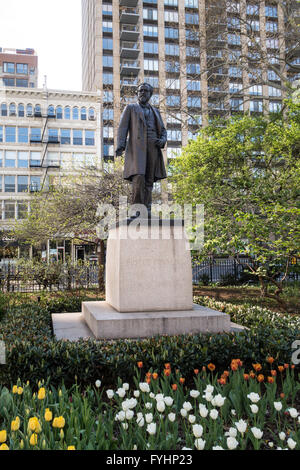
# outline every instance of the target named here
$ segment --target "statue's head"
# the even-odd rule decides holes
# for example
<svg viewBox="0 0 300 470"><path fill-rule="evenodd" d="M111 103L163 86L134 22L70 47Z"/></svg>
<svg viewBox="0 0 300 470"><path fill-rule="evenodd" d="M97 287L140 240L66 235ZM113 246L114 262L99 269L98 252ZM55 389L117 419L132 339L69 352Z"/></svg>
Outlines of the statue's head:
<svg viewBox="0 0 300 470"><path fill-rule="evenodd" d="M146 104L150 99L153 93L153 88L150 84L146 83L141 83L143 84L140 84L137 90L137 94L139 103L144 104Z"/></svg>

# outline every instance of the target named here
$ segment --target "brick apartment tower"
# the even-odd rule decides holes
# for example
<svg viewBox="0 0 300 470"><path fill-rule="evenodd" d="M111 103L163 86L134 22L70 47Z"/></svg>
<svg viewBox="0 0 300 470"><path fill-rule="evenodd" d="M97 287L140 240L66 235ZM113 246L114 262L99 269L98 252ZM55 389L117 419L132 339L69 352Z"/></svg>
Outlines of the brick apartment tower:
<svg viewBox="0 0 300 470"><path fill-rule="evenodd" d="M38 84L38 57L33 49L19 49L1 48L0 46L0 79L5 86L14 87L37 88Z"/></svg>

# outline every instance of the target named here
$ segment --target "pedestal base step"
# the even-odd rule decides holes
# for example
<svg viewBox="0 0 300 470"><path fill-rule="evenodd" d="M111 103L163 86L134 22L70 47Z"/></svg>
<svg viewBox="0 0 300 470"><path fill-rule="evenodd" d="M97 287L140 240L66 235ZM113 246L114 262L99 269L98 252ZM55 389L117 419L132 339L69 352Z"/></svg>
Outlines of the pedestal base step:
<svg viewBox="0 0 300 470"><path fill-rule="evenodd" d="M117 311L109 304L105 301L98 301L96 302L82 302L82 313L87 324L94 335L98 339L144 338L156 335L174 335L187 334L228 332L231 330L230 315L195 304L192 310L180 311L144 312L121 313Z"/></svg>

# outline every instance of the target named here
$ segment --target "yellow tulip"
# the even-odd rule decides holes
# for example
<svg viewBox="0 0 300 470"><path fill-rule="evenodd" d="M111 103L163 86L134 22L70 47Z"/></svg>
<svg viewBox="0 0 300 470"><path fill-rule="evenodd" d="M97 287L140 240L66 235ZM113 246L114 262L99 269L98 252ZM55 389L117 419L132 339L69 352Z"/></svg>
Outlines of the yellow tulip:
<svg viewBox="0 0 300 470"><path fill-rule="evenodd" d="M30 445L34 446L37 445L37 439L38 437L36 433L33 433L30 438Z"/></svg>
<svg viewBox="0 0 300 470"><path fill-rule="evenodd" d="M46 393L45 388L43 387L39 389L38 395L38 399L41 400L45 399Z"/></svg>
<svg viewBox="0 0 300 470"><path fill-rule="evenodd" d="M6 442L7 438L7 434L6 430L1 430L0 433L0 443L2 443Z"/></svg>
<svg viewBox="0 0 300 470"><path fill-rule="evenodd" d="M60 438L63 439L64 437L64 432L62 428L60 431Z"/></svg>
<svg viewBox="0 0 300 470"><path fill-rule="evenodd" d="M9 448L6 444L2 444L0 447L0 450L9 450Z"/></svg>
<svg viewBox="0 0 300 470"><path fill-rule="evenodd" d="M17 418L11 422L11 431L18 431L20 427L20 421L19 417L15 417Z"/></svg>
<svg viewBox="0 0 300 470"><path fill-rule="evenodd" d="M72 451L72 450L76 450L75 447L76 446L68 446L67 450Z"/></svg>
<svg viewBox="0 0 300 470"><path fill-rule="evenodd" d="M28 426L28 430L38 433L41 432L41 427L40 423L36 417L33 417L29 419Z"/></svg>
<svg viewBox="0 0 300 470"><path fill-rule="evenodd" d="M18 392L18 386L16 385L14 385L12 391L13 394L17 394Z"/></svg>
<svg viewBox="0 0 300 470"><path fill-rule="evenodd" d="M53 421L53 427L61 429L65 426L65 419L61 416L59 417L55 417Z"/></svg>
<svg viewBox="0 0 300 470"><path fill-rule="evenodd" d="M48 421L52 421L52 416L53 418L52 412L47 408L45 411L45 416L44 414L45 421L50 422Z"/></svg>
<svg viewBox="0 0 300 470"><path fill-rule="evenodd" d="M17 395L22 395L23 393L23 388L22 387L18 387L17 393L19 394Z"/></svg>

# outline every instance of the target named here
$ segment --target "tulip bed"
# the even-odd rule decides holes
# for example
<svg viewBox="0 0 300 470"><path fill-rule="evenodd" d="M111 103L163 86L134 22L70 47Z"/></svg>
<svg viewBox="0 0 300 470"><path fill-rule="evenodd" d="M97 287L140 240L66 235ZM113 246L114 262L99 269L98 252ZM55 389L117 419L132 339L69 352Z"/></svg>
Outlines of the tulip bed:
<svg viewBox="0 0 300 470"><path fill-rule="evenodd" d="M0 450L42 449L49 450L187 450L300 449L300 388L299 375L291 364L278 365L273 357L267 357L264 364L253 363L251 370L246 371L240 359L233 359L227 369L218 374L213 362L193 371L193 385L188 387L181 372L166 362L162 371L145 368L140 360L135 367L133 386L118 380L113 389L104 388L99 379L83 391L76 385L68 389L64 386L56 388L46 381L35 384L18 382L10 389L0 386ZM267 375L262 376L262 370L267 371Z"/></svg>

